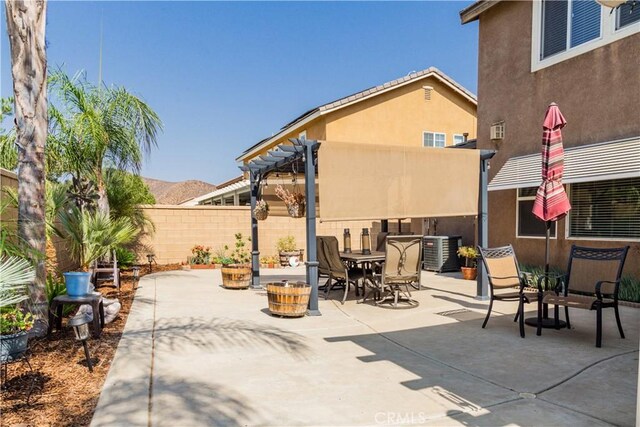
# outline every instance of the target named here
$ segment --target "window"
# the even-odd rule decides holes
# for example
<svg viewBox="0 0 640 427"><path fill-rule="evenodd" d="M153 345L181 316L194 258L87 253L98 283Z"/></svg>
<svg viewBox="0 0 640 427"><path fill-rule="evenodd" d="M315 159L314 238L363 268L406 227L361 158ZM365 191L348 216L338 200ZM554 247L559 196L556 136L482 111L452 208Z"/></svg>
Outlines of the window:
<svg viewBox="0 0 640 427"><path fill-rule="evenodd" d="M640 239L640 178L625 179L593 182L579 183L572 184L570 188L570 200L572 208L569 214L569 237L584 238L620 239L628 238L633 239Z"/></svg>
<svg viewBox="0 0 640 427"><path fill-rule="evenodd" d="M306 140L307 138L307 133L305 129L304 131L300 132L298 136L298 139L302 140Z"/></svg>
<svg viewBox="0 0 640 427"><path fill-rule="evenodd" d="M445 147L446 135L445 133L429 132L423 132L423 145L426 147L436 147L440 148Z"/></svg>
<svg viewBox="0 0 640 427"><path fill-rule="evenodd" d="M460 134L454 134L453 137L453 141L454 145L456 145L461 144L465 142L465 138L464 135Z"/></svg>
<svg viewBox="0 0 640 427"><path fill-rule="evenodd" d="M635 6L632 10L631 4L625 4L616 9L614 13L610 13L611 9L603 7L594 0L538 0L532 2L532 34L531 71L533 72L558 63L636 33L640 32L640 7Z"/></svg>
<svg viewBox="0 0 640 427"><path fill-rule="evenodd" d="M601 29L601 6L593 0L544 0L543 5L542 36L542 44L541 59L575 47L600 37Z"/></svg>
<svg viewBox="0 0 640 427"><path fill-rule="evenodd" d="M546 237L546 226L545 222L536 217L532 212L537 190L537 187L531 187L518 189L517 198L517 232L516 237ZM556 222L552 222L550 231L551 237L556 237Z"/></svg>
<svg viewBox="0 0 640 427"><path fill-rule="evenodd" d="M616 11L616 30L618 30L628 26L634 23L640 22L640 5L636 4L632 9L632 4L626 3L619 7Z"/></svg>

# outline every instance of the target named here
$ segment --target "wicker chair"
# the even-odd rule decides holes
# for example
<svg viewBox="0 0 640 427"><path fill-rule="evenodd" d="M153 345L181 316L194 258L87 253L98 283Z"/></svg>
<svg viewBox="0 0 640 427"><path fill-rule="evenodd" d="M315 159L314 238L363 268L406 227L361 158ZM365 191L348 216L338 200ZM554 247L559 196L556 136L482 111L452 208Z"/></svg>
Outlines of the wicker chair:
<svg viewBox="0 0 640 427"><path fill-rule="evenodd" d="M554 304L554 319L558 329L558 306L564 306L567 325L570 329L569 308L578 308L596 311L596 347L601 347L602 339L602 308L613 308L618 328L621 338L625 338L620 319L618 307L618 295L621 277L629 246L609 249L581 247L572 245L566 276L559 281L554 291L548 291L542 294L538 306L538 324L537 335L541 335L542 304Z"/></svg>
<svg viewBox="0 0 640 427"><path fill-rule="evenodd" d="M380 300L376 301L376 305L395 309L400 308L413 308L418 306L419 302L413 299L409 290L409 286L417 284L418 289L420 288L421 274L422 240L422 236L414 235L407 235L403 236L387 236L385 247L385 262L380 275L381 281L381 288L389 293Z"/></svg>
<svg viewBox="0 0 640 427"><path fill-rule="evenodd" d="M524 321L524 304L533 302L538 300L538 294L535 292L523 292L527 282L525 276L521 273L513 247L509 245L507 246L492 248L484 248L478 247L482 261L486 269L489 283L490 299L488 310L481 328L485 328L490 317L494 301L518 301L519 303L517 312L514 321L519 321L520 337L525 338ZM517 287L519 290L512 290ZM513 289L510 291L505 291L508 289Z"/></svg>
<svg viewBox="0 0 640 427"><path fill-rule="evenodd" d="M342 300L342 305L346 300L350 285L353 284L356 288L356 293L358 293L358 281L362 279L363 275L361 270L357 268L349 268L340 258L339 246L337 238L333 236L325 236L321 239L323 250L323 255L328 267L328 280L325 289L325 298L328 298L328 294L336 285L340 286L344 286L344 294Z"/></svg>

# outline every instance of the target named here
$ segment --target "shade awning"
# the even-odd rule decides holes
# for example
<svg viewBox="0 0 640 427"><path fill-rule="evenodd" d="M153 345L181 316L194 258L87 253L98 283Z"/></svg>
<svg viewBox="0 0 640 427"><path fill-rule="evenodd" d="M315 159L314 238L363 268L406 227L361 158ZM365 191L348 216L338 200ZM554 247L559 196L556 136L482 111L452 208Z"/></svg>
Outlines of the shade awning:
<svg viewBox="0 0 640 427"><path fill-rule="evenodd" d="M325 141L318 153L318 174L320 198L320 220L325 221L352 220L369 220L476 215L478 210L480 152L476 150L447 150L436 148L388 146Z"/></svg>
<svg viewBox="0 0 640 427"><path fill-rule="evenodd" d="M563 183L574 183L640 177L640 136L636 137L570 148L565 148ZM541 182L541 153L511 158L507 161L491 181L488 187L488 191L504 190L539 186Z"/></svg>

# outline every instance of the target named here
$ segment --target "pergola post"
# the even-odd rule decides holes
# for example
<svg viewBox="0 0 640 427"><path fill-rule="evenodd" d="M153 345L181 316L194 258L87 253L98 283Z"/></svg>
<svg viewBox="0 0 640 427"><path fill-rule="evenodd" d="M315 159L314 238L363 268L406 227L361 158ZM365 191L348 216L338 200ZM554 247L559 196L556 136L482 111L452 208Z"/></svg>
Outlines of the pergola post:
<svg viewBox="0 0 640 427"><path fill-rule="evenodd" d="M255 216L254 211L256 207L260 183L258 176L255 172L251 171L249 172L250 180L250 202L251 210L250 214L251 218L251 225L252 267L252 280L251 289L261 289L259 255L260 255L258 243L258 222Z"/></svg>
<svg viewBox="0 0 640 427"><path fill-rule="evenodd" d="M315 180L316 156L314 152L314 147L317 141L304 141L305 153L304 160L305 168L305 184L306 212L306 249L307 253L306 272L307 283L311 285L311 290L308 310L307 314L311 316L317 316L321 315L318 306L318 268L316 238L316 201Z"/></svg>
<svg viewBox="0 0 640 427"><path fill-rule="evenodd" d="M478 204L477 237L478 245L482 247L488 247L488 178L489 160L495 155L495 151L489 150L481 150L480 159L480 170L479 185ZM476 299L485 300L489 298L488 285L488 280L483 262L477 262L477 292Z"/></svg>

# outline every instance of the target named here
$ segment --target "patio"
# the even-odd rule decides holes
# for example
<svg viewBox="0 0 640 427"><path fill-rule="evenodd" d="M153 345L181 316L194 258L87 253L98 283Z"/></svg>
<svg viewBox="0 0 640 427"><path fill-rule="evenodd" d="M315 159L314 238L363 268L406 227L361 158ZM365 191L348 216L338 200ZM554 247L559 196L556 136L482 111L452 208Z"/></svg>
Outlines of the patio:
<svg viewBox="0 0 640 427"><path fill-rule="evenodd" d="M573 330L547 330L538 338L533 328L527 328L527 339L520 339L513 319L516 303L497 303L486 330L480 328L487 302L475 300L476 283L457 279L455 274L440 275L424 272L423 283L430 288L413 294L422 304L415 310L387 310L368 304L357 304L352 293L344 307L339 304L340 291L335 292L334 300L320 300L321 316L296 319L273 318L267 312L265 291L232 291L221 288L220 270L172 271L142 278L131 313L97 406L92 425L374 425L378 424L487 425L634 425L636 402L640 309L620 307L627 340L619 339L612 313L606 313L603 348L594 348L595 315L583 310L572 310ZM304 268L266 270L261 280L304 279ZM535 307L527 307L528 315L532 315Z"/></svg>

